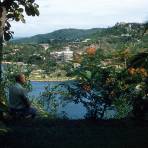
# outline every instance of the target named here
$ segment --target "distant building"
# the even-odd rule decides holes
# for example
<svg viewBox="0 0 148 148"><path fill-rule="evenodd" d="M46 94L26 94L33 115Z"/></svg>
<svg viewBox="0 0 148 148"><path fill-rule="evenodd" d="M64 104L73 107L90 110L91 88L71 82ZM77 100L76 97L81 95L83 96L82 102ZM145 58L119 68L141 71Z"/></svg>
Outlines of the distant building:
<svg viewBox="0 0 148 148"><path fill-rule="evenodd" d="M65 47L65 50L63 51L64 61L68 61L73 59L73 51L71 51L69 47Z"/></svg>
<svg viewBox="0 0 148 148"><path fill-rule="evenodd" d="M123 26L127 24L126 22L121 22L117 23L118 25L116 26Z"/></svg>
<svg viewBox="0 0 148 148"><path fill-rule="evenodd" d="M49 44L38 44L46 50L49 48Z"/></svg>
<svg viewBox="0 0 148 148"><path fill-rule="evenodd" d="M126 34L121 34L122 37L128 37L132 36L128 33Z"/></svg>
<svg viewBox="0 0 148 148"><path fill-rule="evenodd" d="M58 62L59 61L63 61L63 56L64 58L63 53L64 52L50 52L50 57Z"/></svg>
<svg viewBox="0 0 148 148"><path fill-rule="evenodd" d="M16 52L20 51L20 49L16 48L14 48L13 51Z"/></svg>
<svg viewBox="0 0 148 148"><path fill-rule="evenodd" d="M86 43L92 39L86 38L88 39L83 40L82 43Z"/></svg>
<svg viewBox="0 0 148 148"><path fill-rule="evenodd" d="M71 51L69 47L66 47L64 48L65 50L58 52L51 52L50 54L51 58L55 59L57 62L66 62L73 59L73 51Z"/></svg>

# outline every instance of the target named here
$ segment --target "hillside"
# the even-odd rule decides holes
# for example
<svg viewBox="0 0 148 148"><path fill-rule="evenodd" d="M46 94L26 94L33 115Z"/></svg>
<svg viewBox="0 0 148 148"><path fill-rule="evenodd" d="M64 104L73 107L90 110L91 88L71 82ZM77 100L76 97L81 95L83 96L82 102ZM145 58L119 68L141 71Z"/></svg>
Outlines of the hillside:
<svg viewBox="0 0 148 148"><path fill-rule="evenodd" d="M45 55L49 55L49 52L54 51L58 51L62 50L65 46L70 46L71 50L76 51L83 51L88 47L95 44L96 48L100 48L104 50L103 51L107 53L113 51L125 49L128 47L134 52L144 51L148 51L148 32L143 35L144 31L144 25L139 23L118 23L114 26L109 28L97 28L84 30L80 29L63 29L52 32L53 33L42 34L26 38L21 38L11 41L17 44L7 45L7 46L5 50L6 52L10 52L10 51L14 54L11 50L16 48L21 50L19 50L15 56L16 56L15 61L21 61L25 62L28 61L28 57L30 57L30 55L36 55L34 56L40 55L44 57ZM46 52L45 54L41 47L36 44L40 44L41 43L49 43L49 47L47 51ZM10 60L12 55L10 53L3 57L8 61ZM88 37L90 39L87 41ZM82 42L86 40L86 42ZM37 45L32 45L35 44Z"/></svg>
<svg viewBox="0 0 148 148"><path fill-rule="evenodd" d="M64 44L67 43L80 42L88 38L91 39L90 45L91 44L95 44L99 46L100 48L100 43L102 44L101 48L107 49L121 49L125 44L130 43L136 43L137 46L143 48L147 48L147 42L148 34L145 35L143 40L142 38L141 38L144 31L144 25L139 23L118 23L114 26L109 28L97 28L82 30L84 29L63 29L55 31L51 33L43 34L41 34L26 38L22 38L13 40L12 42L22 44L34 44L47 43L51 43L52 45L54 48L54 49L58 50L58 46L60 48L66 45ZM82 47L84 47L84 44L82 44ZM138 41L141 40L141 42ZM55 46L53 46L53 45L57 45Z"/></svg>
<svg viewBox="0 0 148 148"><path fill-rule="evenodd" d="M81 29L63 29L55 31L51 33L43 34L36 35L31 37L18 39L14 40L13 41L13 42L18 43L30 43L34 44L43 43L48 43L52 41L54 41L59 42L57 41L68 42L73 41L82 40L88 37L97 32L100 32L104 29L98 28L92 28L94 29L89 29L85 30Z"/></svg>

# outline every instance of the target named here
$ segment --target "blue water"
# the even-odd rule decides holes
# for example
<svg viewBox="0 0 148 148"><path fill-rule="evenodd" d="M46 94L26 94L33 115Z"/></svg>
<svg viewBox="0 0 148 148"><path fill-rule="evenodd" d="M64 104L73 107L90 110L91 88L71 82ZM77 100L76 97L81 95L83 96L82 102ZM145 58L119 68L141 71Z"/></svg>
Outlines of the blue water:
<svg viewBox="0 0 148 148"><path fill-rule="evenodd" d="M64 116L65 115L70 119L80 119L84 118L85 114L86 114L86 110L81 103L77 104L72 103L74 102L67 103L67 104L63 106L62 102L61 104L60 101L59 99L59 105L57 110L57 114L60 116L62 116L64 112ZM45 90L45 86L46 87L50 85L51 88L54 87L54 86L59 84L61 82L40 82L32 81L31 83L33 88L32 92L31 92L28 94L32 97L30 98L34 98L38 99ZM58 96L57 97L58 99Z"/></svg>
<svg viewBox="0 0 148 148"><path fill-rule="evenodd" d="M86 113L86 109L83 105L82 103L76 104L72 102L65 103L67 104L63 106L63 102L59 96L58 94L56 97L57 103L58 101L57 114L60 117L64 116L63 115L64 112L64 115L70 119L83 119L85 117ZM49 86L50 84L50 88L51 88L57 85L62 82L40 82L32 81L31 83L33 88L32 92L29 93L30 97L33 98L37 99L41 97L41 94L45 91L45 87ZM110 109L106 111L104 115L104 118L114 118L115 114L116 116L116 111L114 109ZM69 83L69 81L65 81L64 83Z"/></svg>
<svg viewBox="0 0 148 148"><path fill-rule="evenodd" d="M29 94L34 97L37 98L41 95L42 92L44 92L46 85L47 87L49 83L51 84L53 82L41 82L32 81L31 84L32 84L32 88L33 88L31 92Z"/></svg>

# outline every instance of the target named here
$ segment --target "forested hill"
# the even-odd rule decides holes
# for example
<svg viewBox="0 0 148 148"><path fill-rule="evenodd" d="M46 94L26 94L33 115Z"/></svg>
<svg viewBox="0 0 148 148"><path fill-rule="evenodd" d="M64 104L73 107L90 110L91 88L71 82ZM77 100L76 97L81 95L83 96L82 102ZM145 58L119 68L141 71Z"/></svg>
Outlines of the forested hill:
<svg viewBox="0 0 148 148"><path fill-rule="evenodd" d="M95 42L99 40L101 40L105 42L110 44L114 44L119 43L117 44L124 43L134 41L138 41L139 39L142 35L144 31L144 25L139 23L116 23L115 26L107 28L101 28L85 29L87 30L81 29L63 29L55 31L51 33L35 35L35 36L13 40L13 42L18 43L36 44L43 43L52 43L50 42L56 43L60 43L80 41L84 40L88 38Z"/></svg>
<svg viewBox="0 0 148 148"><path fill-rule="evenodd" d="M64 42L67 41L67 42L83 40L83 39L87 38L93 34L97 32L100 32L105 29L98 28L94 28L92 29L64 29L58 30L51 33L43 34L36 35L31 37L18 39L14 40L13 41L13 42L18 43L30 43L34 44L43 43L48 43L52 41L58 41L56 42L60 41Z"/></svg>

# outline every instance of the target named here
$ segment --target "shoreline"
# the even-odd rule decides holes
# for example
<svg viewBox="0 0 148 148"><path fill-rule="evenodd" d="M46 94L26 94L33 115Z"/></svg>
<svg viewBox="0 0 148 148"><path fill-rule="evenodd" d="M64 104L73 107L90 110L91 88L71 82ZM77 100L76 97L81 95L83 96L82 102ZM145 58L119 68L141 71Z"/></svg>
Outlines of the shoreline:
<svg viewBox="0 0 148 148"><path fill-rule="evenodd" d="M74 78L70 78L72 79L44 79L46 80L42 79L29 79L30 81L41 82L56 82L69 81L74 80Z"/></svg>

